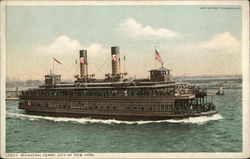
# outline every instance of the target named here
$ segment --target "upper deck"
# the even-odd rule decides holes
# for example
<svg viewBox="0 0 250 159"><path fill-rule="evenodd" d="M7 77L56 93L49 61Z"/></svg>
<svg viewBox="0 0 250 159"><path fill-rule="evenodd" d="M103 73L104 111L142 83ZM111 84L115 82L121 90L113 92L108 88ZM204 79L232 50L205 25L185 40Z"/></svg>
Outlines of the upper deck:
<svg viewBox="0 0 250 159"><path fill-rule="evenodd" d="M161 97L172 99L190 99L195 98L198 94L201 97L206 95L205 91L199 88L182 85L177 85L173 82L142 82L138 83L128 82L107 82L105 83L84 83L80 85L76 84L58 84L53 87L48 88L43 86L39 88L29 90L22 93L21 98L51 98L49 97L56 98L76 98L80 97L89 98L148 98L163 98Z"/></svg>
<svg viewBox="0 0 250 159"><path fill-rule="evenodd" d="M163 62L161 68L155 69L151 69L149 74L149 78L139 79L134 79L126 78L127 73L122 73L120 69L120 54L119 47L115 46L116 47L111 47L111 59L112 73L105 74L105 78L101 79L95 79L93 74L89 74L88 69L87 50L80 50L80 74L75 76L76 80L72 83L61 83L61 76L53 73L52 70L49 75L45 75L45 83L38 88L29 90L22 93L21 98L30 96L35 97L58 97L56 96L65 97L71 96L74 97L78 96L85 97L97 97L101 98L110 97L155 97L188 98L194 98L196 95L201 97L206 95L206 92L200 89L201 88L182 86L184 85L178 85L173 82L171 78L170 69L163 67Z"/></svg>

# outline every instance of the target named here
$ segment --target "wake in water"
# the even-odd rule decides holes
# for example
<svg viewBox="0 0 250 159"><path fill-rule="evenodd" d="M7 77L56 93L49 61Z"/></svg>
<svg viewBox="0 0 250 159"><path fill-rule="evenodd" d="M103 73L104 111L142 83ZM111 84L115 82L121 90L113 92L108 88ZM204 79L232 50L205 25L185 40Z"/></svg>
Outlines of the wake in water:
<svg viewBox="0 0 250 159"><path fill-rule="evenodd" d="M140 124L159 123L187 123L198 124L202 124L209 121L215 120L219 120L223 118L220 114L216 114L212 116L193 117L188 118L184 119L177 120L171 119L166 120L150 121L121 121L113 119L100 119L82 118L76 118L58 117L50 117L42 116L30 115L14 113L7 113L7 116L12 117L16 117L21 119L25 119L26 118L30 120L40 120L38 119L49 120L58 122L62 121L63 122L67 122L84 123L82 124L91 123L95 123L114 124Z"/></svg>

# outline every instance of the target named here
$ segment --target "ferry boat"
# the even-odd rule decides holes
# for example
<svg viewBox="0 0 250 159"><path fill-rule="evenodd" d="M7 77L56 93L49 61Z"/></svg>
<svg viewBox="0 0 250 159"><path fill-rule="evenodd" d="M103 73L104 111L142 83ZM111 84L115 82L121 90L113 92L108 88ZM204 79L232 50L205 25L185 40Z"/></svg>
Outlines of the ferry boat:
<svg viewBox="0 0 250 159"><path fill-rule="evenodd" d="M106 74L104 79L95 79L93 74L88 74L88 67L87 50L80 50L80 75L76 76L76 80L72 83L65 84L61 82L61 76L53 73L53 72L45 76L45 83L37 88L27 90L22 92L20 96L19 109L23 109L33 114L65 117L86 117L102 119L112 119L133 121L138 120L154 120L175 119L179 119L191 117L208 116L218 113L210 95L206 93L207 91L196 86L175 83L172 79L171 70L164 67L149 70L149 78L141 79L132 79L126 78L127 73L122 73L120 70L120 53L118 45L111 48L111 53L112 73ZM159 54L156 50L156 59L159 58Z"/></svg>

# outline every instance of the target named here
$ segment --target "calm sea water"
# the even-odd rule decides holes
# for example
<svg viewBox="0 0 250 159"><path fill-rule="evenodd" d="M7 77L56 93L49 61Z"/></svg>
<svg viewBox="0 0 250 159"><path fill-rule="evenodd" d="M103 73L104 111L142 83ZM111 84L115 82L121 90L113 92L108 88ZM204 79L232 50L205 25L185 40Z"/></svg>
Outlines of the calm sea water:
<svg viewBox="0 0 250 159"><path fill-rule="evenodd" d="M144 122L143 121L133 122L125 122L113 120L98 120L83 118L79 119L73 118L67 118L45 117L28 115L23 111L17 109L18 101L6 101L6 107L7 111L6 120L6 153L50 153L54 152L59 153L86 153L121 152L242 152L242 89L225 89L225 96L214 96L214 103L216 104L219 114L209 117L200 117L181 120L172 120ZM209 90L211 92L215 94L216 90Z"/></svg>

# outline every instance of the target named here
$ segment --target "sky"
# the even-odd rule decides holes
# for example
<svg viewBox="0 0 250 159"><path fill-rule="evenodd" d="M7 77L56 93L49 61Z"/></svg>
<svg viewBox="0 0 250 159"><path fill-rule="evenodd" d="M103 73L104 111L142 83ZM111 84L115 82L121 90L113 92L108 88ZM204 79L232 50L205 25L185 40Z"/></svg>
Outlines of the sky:
<svg viewBox="0 0 250 159"><path fill-rule="evenodd" d="M237 9L209 9L199 5L159 5L145 6L141 5L135 6L132 5L126 6L117 5L113 6L100 6L96 5L92 6L80 5L82 6L7 6L6 17L6 76L10 78L17 78L21 80L36 79L42 80L44 75L49 73L54 64L54 73L62 75L62 79L73 79L75 74L79 74L79 50L86 48L88 52L89 74L95 74L97 78L103 78L105 73L111 73L111 46L119 46L121 56L126 56L126 62L121 58L121 72L128 72L128 76L144 77L148 77L150 69L158 68L162 65L154 59L156 48L164 62L164 67L171 69L173 76L223 75L242 74L241 51L242 25L242 11L240 6L214 6L228 8L229 7ZM60 61L62 65L53 62L53 57ZM78 64L74 63L77 58Z"/></svg>

